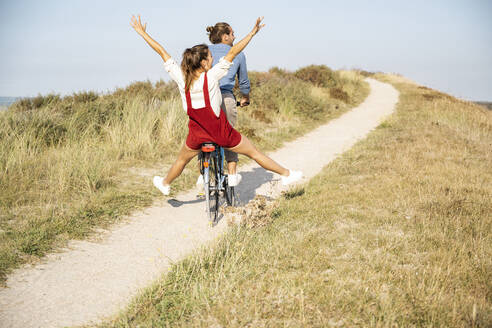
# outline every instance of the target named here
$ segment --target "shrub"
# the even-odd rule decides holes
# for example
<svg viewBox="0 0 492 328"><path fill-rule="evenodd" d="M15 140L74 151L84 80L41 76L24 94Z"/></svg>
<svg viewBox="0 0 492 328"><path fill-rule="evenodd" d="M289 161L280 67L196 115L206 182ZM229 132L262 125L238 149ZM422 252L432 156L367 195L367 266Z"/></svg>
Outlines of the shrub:
<svg viewBox="0 0 492 328"><path fill-rule="evenodd" d="M173 81L167 82L161 80L157 82L153 85L149 80L145 81L135 82L123 89L121 88L117 89L110 97L129 98L137 96L147 101L151 101L155 99L162 101L169 99L173 97L178 97L179 93L177 85Z"/></svg>
<svg viewBox="0 0 492 328"><path fill-rule="evenodd" d="M32 100L29 98L21 98L11 105L11 107L10 107L12 111L21 112L28 111L32 109Z"/></svg>
<svg viewBox="0 0 492 328"><path fill-rule="evenodd" d="M154 94L154 88L151 82L147 80L148 81L138 81L133 83L129 85L125 88L116 90L113 95L117 97L123 97L125 98L139 96L145 99L151 99Z"/></svg>
<svg viewBox="0 0 492 328"><path fill-rule="evenodd" d="M51 105L58 103L61 99L59 95L55 94L49 94L45 96L39 95L33 98L22 98L14 103L11 107L13 111L20 112L32 110Z"/></svg>
<svg viewBox="0 0 492 328"><path fill-rule="evenodd" d="M162 100L170 99L171 98L180 96L179 91L177 85L173 81L167 82L161 80L155 83L155 98Z"/></svg>
<svg viewBox="0 0 492 328"><path fill-rule="evenodd" d="M330 91L330 97L336 99L340 100L346 103L350 102L349 101L349 97L348 93L344 91L340 88L331 88Z"/></svg>
<svg viewBox="0 0 492 328"><path fill-rule="evenodd" d="M44 118L36 122L33 128L34 134L34 139L38 140L48 147L57 145L61 143L68 129L61 123L57 122L50 118Z"/></svg>
<svg viewBox="0 0 492 328"><path fill-rule="evenodd" d="M304 81L312 83L316 86L321 87L332 88L339 87L339 81L340 79L337 73L333 71L325 65L312 65L305 67L298 70L294 73L295 77L296 77Z"/></svg>
<svg viewBox="0 0 492 328"><path fill-rule="evenodd" d="M75 93L73 94L72 98L74 103L87 103L95 101L99 98L98 94L92 91L81 91L83 92Z"/></svg>
<svg viewBox="0 0 492 328"><path fill-rule="evenodd" d="M37 109L38 108L42 107L44 105L45 101L44 102L44 97L40 95L38 95L38 96L32 99L31 102L31 108Z"/></svg>
<svg viewBox="0 0 492 328"><path fill-rule="evenodd" d="M358 71L362 76L367 77L373 77L376 73L363 70L358 70Z"/></svg>
<svg viewBox="0 0 492 328"><path fill-rule="evenodd" d="M266 73L261 73L253 72L250 76L253 92L251 98L252 107L254 107L253 116L263 121L270 121L258 112L263 111L267 113L272 111L278 113L281 105L289 104L292 110L301 115L313 115L320 111L322 107L319 100L312 97L309 84L294 77L292 73L285 72L281 75L272 72Z"/></svg>
<svg viewBox="0 0 492 328"><path fill-rule="evenodd" d="M268 70L268 73L277 75L285 78L289 78L292 77L292 73L291 73L284 69L277 67L273 67Z"/></svg>

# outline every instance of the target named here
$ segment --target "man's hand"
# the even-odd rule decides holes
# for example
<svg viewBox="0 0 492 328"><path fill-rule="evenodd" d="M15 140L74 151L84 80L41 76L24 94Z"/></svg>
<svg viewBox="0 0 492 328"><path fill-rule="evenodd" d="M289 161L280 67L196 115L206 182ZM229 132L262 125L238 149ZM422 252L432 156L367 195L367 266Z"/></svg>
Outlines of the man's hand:
<svg viewBox="0 0 492 328"><path fill-rule="evenodd" d="M239 106L242 107L248 106L250 103L249 95L245 96L246 95L242 95L242 98L241 98Z"/></svg>
<svg viewBox="0 0 492 328"><path fill-rule="evenodd" d="M263 17L258 17L256 21L255 25L250 33L254 36L255 35L259 32L258 31L262 29L265 25L266 24L261 24L262 21L264 17L262 16Z"/></svg>

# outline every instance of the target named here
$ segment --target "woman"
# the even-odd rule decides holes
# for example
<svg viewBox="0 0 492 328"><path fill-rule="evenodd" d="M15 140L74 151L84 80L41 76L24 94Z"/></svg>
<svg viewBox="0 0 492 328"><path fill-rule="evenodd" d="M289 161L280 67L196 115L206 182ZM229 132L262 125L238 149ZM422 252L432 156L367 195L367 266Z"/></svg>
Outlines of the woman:
<svg viewBox="0 0 492 328"><path fill-rule="evenodd" d="M131 24L135 31L163 58L165 68L169 73L171 77L178 85L182 97L183 105L190 119L188 136L175 162L165 178L154 176L153 184L165 195L169 195L171 182L179 175L190 160L199 153L202 143L212 141L231 151L248 156L254 160L261 166L282 176L283 186L299 180L302 176L302 172L289 170L281 166L270 158L257 150L251 142L231 127L220 107L222 100L219 85L219 80L226 75L232 64L233 59L244 49L256 33L265 26L261 22L263 18L258 18L251 32L242 40L232 47L225 57L221 58L217 64L212 67L213 57L205 44L186 49L183 54L183 59L180 68L160 44L151 38L146 32L146 24L142 25L140 17L132 16ZM230 185L237 185L241 178L240 174L229 178Z"/></svg>

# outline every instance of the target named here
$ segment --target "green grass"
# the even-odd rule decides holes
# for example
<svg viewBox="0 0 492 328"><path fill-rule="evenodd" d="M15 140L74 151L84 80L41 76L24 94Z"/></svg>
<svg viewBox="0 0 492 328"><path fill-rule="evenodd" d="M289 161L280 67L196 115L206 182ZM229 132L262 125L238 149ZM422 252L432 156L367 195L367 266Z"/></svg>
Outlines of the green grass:
<svg viewBox="0 0 492 328"><path fill-rule="evenodd" d="M158 174L163 175L172 163L187 134L187 117L182 107L177 88L174 83L159 82L155 84L146 81L134 83L105 96L92 92L80 92L63 98L54 94L19 100L8 111L0 112L0 224L0 284L4 282L8 273L23 263L36 261L54 248L65 245L67 240L86 237L98 227L106 227L136 210L150 205L153 201L162 197L151 185L151 176ZM303 76L277 69L265 73L251 72L252 94L250 107L239 110L239 130L248 136L263 150L271 150L346 111L363 100L368 93L368 87L362 81L362 76L355 72L334 72L323 66L313 68L325 72L315 79L316 85L327 79L335 79L339 88L349 95L348 100L330 97L330 87L316 87ZM194 185L197 172L195 163L191 163L173 185L174 192L186 189Z"/></svg>
<svg viewBox="0 0 492 328"><path fill-rule="evenodd" d="M251 205L255 210L241 225L225 235L211 249L204 249L173 266L171 271L135 299L128 309L102 327L385 327L492 327L492 152L492 113L478 106L412 83L400 77L379 74L375 77L393 84L401 93L396 112L365 139L329 165L311 182L288 193L272 204L261 198Z"/></svg>

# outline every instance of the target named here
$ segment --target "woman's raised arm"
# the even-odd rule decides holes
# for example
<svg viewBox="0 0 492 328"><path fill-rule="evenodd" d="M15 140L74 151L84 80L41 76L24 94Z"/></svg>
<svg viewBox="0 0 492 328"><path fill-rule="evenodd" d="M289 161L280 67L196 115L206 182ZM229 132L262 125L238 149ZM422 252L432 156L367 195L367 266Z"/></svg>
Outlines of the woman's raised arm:
<svg viewBox="0 0 492 328"><path fill-rule="evenodd" d="M259 30L265 26L265 24L260 24L264 17L259 17L256 21L256 22L251 32L245 37L231 48L224 58L230 62L232 62L235 57L246 47L253 37Z"/></svg>
<svg viewBox="0 0 492 328"><path fill-rule="evenodd" d="M146 42L161 56L165 63L168 59L172 58L171 57L160 44L149 36L146 32L146 23L142 25L140 17L140 15L138 15L138 19L134 16L132 16L131 21L131 25L139 35L143 37Z"/></svg>

